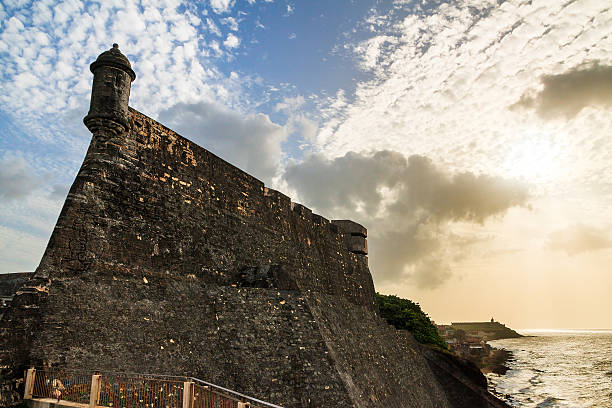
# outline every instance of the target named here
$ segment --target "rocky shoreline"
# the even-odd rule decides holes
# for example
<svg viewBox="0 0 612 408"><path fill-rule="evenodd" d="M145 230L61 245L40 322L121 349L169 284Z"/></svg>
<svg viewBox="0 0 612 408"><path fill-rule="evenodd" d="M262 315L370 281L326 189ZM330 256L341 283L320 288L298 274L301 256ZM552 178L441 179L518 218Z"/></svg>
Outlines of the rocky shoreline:
<svg viewBox="0 0 612 408"><path fill-rule="evenodd" d="M508 361L512 359L512 353L504 349L499 349L493 348L488 356L482 357L476 364L480 369L483 374L493 373L501 375L505 375L509 368L506 364Z"/></svg>
<svg viewBox="0 0 612 408"><path fill-rule="evenodd" d="M476 365L483 374L493 373L503 375L510 369L506 364L508 360L512 360L512 353L504 349L498 349L488 344L489 341L510 338L519 338L523 336L517 332L492 318L490 322L454 322L449 325L436 325L441 336L448 345L450 351L456 355L469 361Z"/></svg>

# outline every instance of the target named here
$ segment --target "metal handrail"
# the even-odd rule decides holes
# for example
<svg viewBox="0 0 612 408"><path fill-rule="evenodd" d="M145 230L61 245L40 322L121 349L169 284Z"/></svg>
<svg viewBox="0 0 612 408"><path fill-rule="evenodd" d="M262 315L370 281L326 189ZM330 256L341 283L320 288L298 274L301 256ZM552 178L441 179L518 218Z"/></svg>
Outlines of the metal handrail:
<svg viewBox="0 0 612 408"><path fill-rule="evenodd" d="M262 406L268 408L283 408L283 407L254 398L220 386L192 377L187 377L195 383L203 384L211 387L225 392L235 396L242 400L244 402L251 402Z"/></svg>

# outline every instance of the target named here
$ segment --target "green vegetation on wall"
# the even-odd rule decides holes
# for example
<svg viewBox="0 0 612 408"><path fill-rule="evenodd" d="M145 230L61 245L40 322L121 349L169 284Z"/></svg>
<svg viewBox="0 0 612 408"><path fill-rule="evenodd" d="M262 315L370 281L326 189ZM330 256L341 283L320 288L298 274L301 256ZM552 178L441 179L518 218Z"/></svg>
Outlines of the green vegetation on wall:
<svg viewBox="0 0 612 408"><path fill-rule="evenodd" d="M439 346L447 350L447 345L438 332L436 327L427 314L423 312L419 304L411 301L407 299L403 299L393 295L384 295L377 293L377 299L380 310L381 316L397 329L410 331L418 342L425 344L430 344Z"/></svg>

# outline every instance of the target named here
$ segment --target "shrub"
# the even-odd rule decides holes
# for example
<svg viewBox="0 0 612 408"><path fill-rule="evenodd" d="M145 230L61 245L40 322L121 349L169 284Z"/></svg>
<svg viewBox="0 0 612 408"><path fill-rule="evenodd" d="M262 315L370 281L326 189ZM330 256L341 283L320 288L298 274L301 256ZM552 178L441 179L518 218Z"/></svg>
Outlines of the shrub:
<svg viewBox="0 0 612 408"><path fill-rule="evenodd" d="M376 295L381 315L386 321L397 329L402 330L407 330L412 333L415 339L422 344L430 344L438 346L447 350L447 345L439 334L437 329L427 314L422 311L420 305L407 299L403 299L393 295L384 295L377 293Z"/></svg>

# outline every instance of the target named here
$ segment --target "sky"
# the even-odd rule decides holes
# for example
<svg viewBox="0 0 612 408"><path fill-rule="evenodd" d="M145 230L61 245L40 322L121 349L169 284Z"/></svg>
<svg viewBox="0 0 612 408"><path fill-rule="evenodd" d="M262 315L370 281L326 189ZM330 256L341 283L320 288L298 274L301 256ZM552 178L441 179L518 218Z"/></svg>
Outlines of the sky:
<svg viewBox="0 0 612 408"><path fill-rule="evenodd" d="M416 300L435 322L498 320L514 328L612 328L612 121L612 7L603 0L418 0L289 1L285 0L213 0L197 2L174 0L37 1L1 0L0 13L0 272L33 271L37 267L71 184L81 164L91 136L81 121L88 109L92 77L88 65L116 41L138 75L133 84L129 104L330 219L352 219L368 227L369 264L377 291Z"/></svg>

